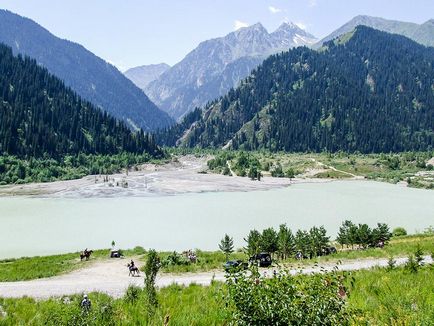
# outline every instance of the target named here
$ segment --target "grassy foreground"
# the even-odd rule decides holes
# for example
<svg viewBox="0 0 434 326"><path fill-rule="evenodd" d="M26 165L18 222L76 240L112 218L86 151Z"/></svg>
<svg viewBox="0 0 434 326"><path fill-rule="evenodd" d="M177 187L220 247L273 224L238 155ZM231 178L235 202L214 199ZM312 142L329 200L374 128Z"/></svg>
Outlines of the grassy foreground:
<svg viewBox="0 0 434 326"><path fill-rule="evenodd" d="M92 309L88 315L81 313L79 306L81 296L75 296L39 301L28 298L16 299L0 299L0 325L163 325L165 318L169 318L169 325L221 325L229 323L231 316L224 299L227 292L226 284L215 282L209 287L195 285L185 287L174 285L158 290L159 307L149 315L146 306L146 297L143 290L135 288L129 290L123 298L113 299L101 293L91 293ZM430 325L434 318L434 266L425 266L416 273L411 273L402 267L391 270L377 269L354 272L347 281L348 296L347 304L352 316L352 325Z"/></svg>
<svg viewBox="0 0 434 326"><path fill-rule="evenodd" d="M0 260L0 281L15 281L28 280L56 276L85 266L90 262L80 261L78 252L60 255ZM364 250L339 250L337 254L329 256L318 257L311 260L304 260L303 264L311 264L315 262L336 262L339 260L346 260L368 258L385 258L403 256L414 253L418 244L425 254L431 254L434 250L434 234L425 235L424 234L392 238L389 244L382 249L376 248L372 248ZM168 265L162 268L161 272L168 273L200 272L214 270L222 270L222 265L226 260L225 255L221 252L210 252L197 250L198 263L194 264ZM136 257L144 261L147 252L140 246L130 250L124 250L123 252L126 258L132 257ZM96 250L92 256L90 261L108 259L109 250ZM230 259L238 259L247 260L247 256L242 252L236 252L231 254ZM162 261L166 259L171 253L166 252L159 253ZM290 259L283 262L290 264L295 262L300 263L294 259Z"/></svg>

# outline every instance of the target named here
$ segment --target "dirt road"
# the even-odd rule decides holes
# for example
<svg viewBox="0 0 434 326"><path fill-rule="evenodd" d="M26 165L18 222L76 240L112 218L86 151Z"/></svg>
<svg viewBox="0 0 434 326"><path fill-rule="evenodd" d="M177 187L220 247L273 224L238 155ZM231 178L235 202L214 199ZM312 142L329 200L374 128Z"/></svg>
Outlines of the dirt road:
<svg viewBox="0 0 434 326"><path fill-rule="evenodd" d="M0 297L21 297L26 296L40 299L80 293L86 293L94 291L104 292L114 297L121 297L129 285L143 286L144 280L142 275L139 277L129 277L126 265L128 260L112 260L108 261L91 263L88 267L67 274L55 277L30 281L10 282L0 282ZM164 287L175 283L181 285L188 285L193 283L204 285L209 285L212 280L224 281L225 277L223 271L217 271L213 272L192 273L174 274L164 274L160 273L156 283L160 287ZM338 269L347 271L365 269L371 268L377 266L387 266L387 259L365 259L354 261L346 261L339 265ZM302 273L314 273L322 270L332 270L336 265L330 263L315 267L313 266L307 266L290 269L291 274ZM396 258L397 265L401 265L406 262L406 258ZM272 275L272 270L263 269L262 272L270 276ZM426 263L433 263L430 256L424 257Z"/></svg>

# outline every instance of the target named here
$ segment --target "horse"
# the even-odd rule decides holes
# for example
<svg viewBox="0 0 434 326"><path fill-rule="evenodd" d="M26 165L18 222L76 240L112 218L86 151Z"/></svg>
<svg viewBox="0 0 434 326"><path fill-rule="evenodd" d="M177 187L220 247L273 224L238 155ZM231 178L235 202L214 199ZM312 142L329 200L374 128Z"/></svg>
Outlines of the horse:
<svg viewBox="0 0 434 326"><path fill-rule="evenodd" d="M129 276L140 276L140 273L139 268L130 264L127 265L127 266L129 269Z"/></svg>
<svg viewBox="0 0 434 326"><path fill-rule="evenodd" d="M89 260L90 257L93 252L93 250L88 250L90 251L85 250L84 252L80 253L80 258L81 262L84 258L87 260Z"/></svg>

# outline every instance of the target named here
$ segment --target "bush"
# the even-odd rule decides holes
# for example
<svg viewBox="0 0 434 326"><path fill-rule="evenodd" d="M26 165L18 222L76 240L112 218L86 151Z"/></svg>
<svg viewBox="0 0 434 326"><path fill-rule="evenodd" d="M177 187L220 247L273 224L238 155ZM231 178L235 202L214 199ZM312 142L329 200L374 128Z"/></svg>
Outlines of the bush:
<svg viewBox="0 0 434 326"><path fill-rule="evenodd" d="M335 272L324 274L317 274L306 276L293 276L287 271L280 271L274 278L265 278L260 276L256 269L249 274L241 272L227 276L228 295L227 302L233 324L240 325L349 325L351 316L346 304L346 299L347 294L343 284L345 277Z"/></svg>
<svg viewBox="0 0 434 326"><path fill-rule="evenodd" d="M402 227L397 227L393 229L392 234L395 237L403 236L407 235L407 231Z"/></svg>
<svg viewBox="0 0 434 326"><path fill-rule="evenodd" d="M418 269L419 269L419 265L415 259L413 255L410 255L405 265L405 269L411 273L417 273Z"/></svg>
<svg viewBox="0 0 434 326"><path fill-rule="evenodd" d="M142 291L140 287L134 285L130 285L127 289L124 297L124 301L128 303L135 303L139 298Z"/></svg>

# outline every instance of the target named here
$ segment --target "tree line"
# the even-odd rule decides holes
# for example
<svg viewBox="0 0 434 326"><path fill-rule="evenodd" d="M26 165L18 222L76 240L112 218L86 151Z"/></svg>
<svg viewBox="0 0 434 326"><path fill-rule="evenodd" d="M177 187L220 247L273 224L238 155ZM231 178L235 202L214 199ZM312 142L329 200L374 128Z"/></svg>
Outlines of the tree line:
<svg viewBox="0 0 434 326"><path fill-rule="evenodd" d="M60 158L53 158L46 156L39 158L34 158L22 159L15 156L0 156L0 185L11 184L19 184L35 182L50 182L60 180L66 180L77 179L89 175L103 175L116 173L122 171L127 171L135 166L156 159L149 154L138 154L125 152L120 154L108 155L85 154L81 153L77 155L67 155Z"/></svg>
<svg viewBox="0 0 434 326"><path fill-rule="evenodd" d="M328 254L332 252L333 248L330 243L330 239L324 226L314 226L308 230L298 230L294 233L286 224L280 224L278 231L271 227L265 229L261 232L255 229L251 230L248 235L243 239L246 243L244 250L249 256L253 256L261 252L266 252L276 256L282 260L297 256L300 258L312 258ZM389 241L392 235L387 224L383 223L377 223L377 227L372 229L366 224L357 224L347 220L342 223L336 241L343 246L346 245L352 248L356 245L362 248L373 247L377 246L381 241L383 245ZM229 235L225 234L219 245L219 249L228 255L234 251L233 239Z"/></svg>
<svg viewBox="0 0 434 326"><path fill-rule="evenodd" d="M349 220L345 220L342 224L339 230L336 241L340 244L343 249L344 246L354 248L354 246L358 246L360 248L364 248L379 246L383 245L389 241L392 235L387 224L383 223L377 223L377 227L372 229L366 224L355 224Z"/></svg>

